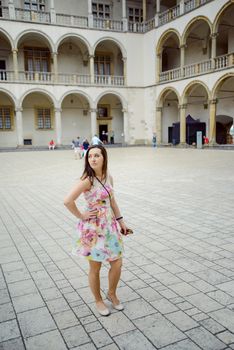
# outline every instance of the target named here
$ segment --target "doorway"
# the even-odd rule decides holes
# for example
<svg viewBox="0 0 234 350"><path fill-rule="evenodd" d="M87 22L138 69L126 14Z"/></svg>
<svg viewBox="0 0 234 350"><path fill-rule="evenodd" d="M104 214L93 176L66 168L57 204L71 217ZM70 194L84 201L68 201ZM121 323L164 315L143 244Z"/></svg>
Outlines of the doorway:
<svg viewBox="0 0 234 350"><path fill-rule="evenodd" d="M0 80L7 80L6 69L6 61L4 60L0 60Z"/></svg>
<svg viewBox="0 0 234 350"><path fill-rule="evenodd" d="M101 125L103 124L99 125L99 137L103 143L107 143L108 141L108 125L106 124Z"/></svg>

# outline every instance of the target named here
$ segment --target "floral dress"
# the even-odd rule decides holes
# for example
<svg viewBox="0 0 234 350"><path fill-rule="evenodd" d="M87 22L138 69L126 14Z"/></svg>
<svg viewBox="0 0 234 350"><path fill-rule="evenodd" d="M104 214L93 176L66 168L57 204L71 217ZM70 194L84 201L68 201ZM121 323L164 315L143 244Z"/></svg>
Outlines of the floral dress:
<svg viewBox="0 0 234 350"><path fill-rule="evenodd" d="M98 213L97 218L86 220L79 220L75 236L75 246L73 250L74 254L84 257L89 260L100 262L107 261L113 261L121 257L123 252L123 245L122 236L118 229L116 220L111 208L109 196L113 196L113 189L110 183L109 176L104 184L105 188L95 178L92 186L89 191L84 192L84 196L87 203L86 210L98 209Z"/></svg>

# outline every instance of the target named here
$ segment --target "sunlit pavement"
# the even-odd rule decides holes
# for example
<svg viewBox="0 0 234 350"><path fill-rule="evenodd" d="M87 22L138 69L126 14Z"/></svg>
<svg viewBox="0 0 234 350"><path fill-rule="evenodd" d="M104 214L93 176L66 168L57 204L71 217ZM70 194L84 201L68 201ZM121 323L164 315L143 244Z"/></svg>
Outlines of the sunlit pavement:
<svg viewBox="0 0 234 350"><path fill-rule="evenodd" d="M123 270L118 292L126 310L122 312L113 311L109 317L102 317L96 312L88 285L87 262L70 255L72 236L75 229L76 221L63 205L64 196L79 178L83 168L83 160L75 160L73 151L53 151L0 153L0 218L0 349L9 350L55 350L72 349L87 350L98 349L113 350L117 349L134 350L162 349L167 350L207 350L234 349L234 151L183 149L157 149L140 147L108 149L111 173L114 178L116 198L127 223L135 231L133 236L125 238L125 254ZM102 269L101 283L104 296L107 289L107 264ZM83 206L83 198L77 203Z"/></svg>

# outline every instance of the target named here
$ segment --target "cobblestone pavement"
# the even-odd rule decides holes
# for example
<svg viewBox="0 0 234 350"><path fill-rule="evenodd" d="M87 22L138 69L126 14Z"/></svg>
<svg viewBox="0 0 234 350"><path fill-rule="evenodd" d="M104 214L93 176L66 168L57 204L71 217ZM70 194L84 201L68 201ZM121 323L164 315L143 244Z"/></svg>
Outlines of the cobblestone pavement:
<svg viewBox="0 0 234 350"><path fill-rule="evenodd" d="M234 152L230 151L178 149L155 149L139 147L140 148L109 149L110 169L115 181L116 196L127 222L134 230L134 236L125 238L125 260L118 294L125 307L123 312L114 312L107 318L97 315L88 286L86 261L69 255L76 221L63 206L63 198L81 173L84 161L74 160L72 151L57 151L0 153L0 219L0 350L54 350L75 349L83 350L104 349L149 350L153 349L174 350L204 350L234 349ZM104 293L107 288L107 264L102 269L101 280Z"/></svg>

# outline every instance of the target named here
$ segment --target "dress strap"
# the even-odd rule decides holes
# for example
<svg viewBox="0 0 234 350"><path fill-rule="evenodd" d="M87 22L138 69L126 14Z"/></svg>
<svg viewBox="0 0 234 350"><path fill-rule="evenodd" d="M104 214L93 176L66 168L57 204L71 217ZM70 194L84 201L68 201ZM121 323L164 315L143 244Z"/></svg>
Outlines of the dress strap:
<svg viewBox="0 0 234 350"><path fill-rule="evenodd" d="M103 183L95 176L95 177L97 180L102 186L106 191L108 194L110 202L111 202L111 196L109 191Z"/></svg>

